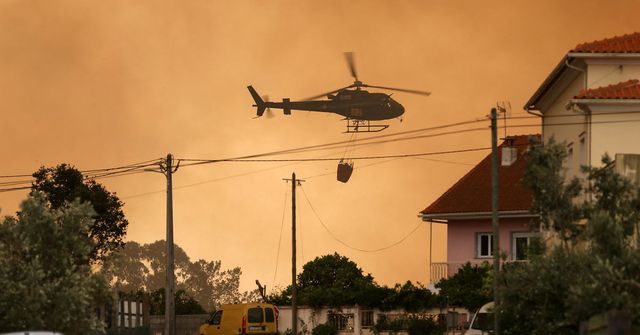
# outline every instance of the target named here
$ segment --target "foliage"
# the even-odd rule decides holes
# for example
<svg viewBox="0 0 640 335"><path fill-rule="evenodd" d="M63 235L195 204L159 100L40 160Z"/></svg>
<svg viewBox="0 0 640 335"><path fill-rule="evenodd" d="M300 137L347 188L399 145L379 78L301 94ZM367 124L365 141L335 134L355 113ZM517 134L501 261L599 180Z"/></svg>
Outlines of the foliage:
<svg viewBox="0 0 640 335"><path fill-rule="evenodd" d="M398 284L393 288L377 285L370 274L364 275L356 263L341 255L335 254L318 257L304 265L302 273L298 275L298 304L303 305L337 307L347 305L356 305L378 308L385 310L390 310L396 308L404 308L410 312L433 307L438 305L437 299L430 291L420 284L415 285L409 281L402 285ZM268 302L278 305L290 305L292 289L290 286L276 294L272 294L267 297Z"/></svg>
<svg viewBox="0 0 640 335"><path fill-rule="evenodd" d="M442 334L441 328L437 320L432 317L408 316L390 319L384 314L380 314L376 323L374 326L374 332L377 334L384 331L395 333L402 331L406 331L411 335L429 335Z"/></svg>
<svg viewBox="0 0 640 335"><path fill-rule="evenodd" d="M461 306L471 311L475 311L485 304L493 299L493 295L492 284L489 280L492 270L491 266L486 262L480 265L472 265L468 262L461 267L456 274L449 278L442 280L436 284L436 288L440 289L439 295L448 305Z"/></svg>
<svg viewBox="0 0 640 335"><path fill-rule="evenodd" d="M175 313L177 315L206 314L207 312L195 299L190 296L183 290L179 290L174 293ZM151 315L164 315L165 311L165 288L161 288L150 293L149 304Z"/></svg>
<svg viewBox="0 0 640 335"><path fill-rule="evenodd" d="M86 238L92 225L93 210L89 204L75 201L59 209L49 209L44 193L34 191L21 205L20 214L17 218L5 217L0 227L0 307L0 332L40 329L53 330L67 334L95 334L104 332L103 326L92 310L99 304L106 303L109 297L106 281L98 275L93 273L88 263L77 260L86 260L91 256L94 246L91 240Z"/></svg>
<svg viewBox="0 0 640 335"><path fill-rule="evenodd" d="M580 218L580 210L573 200L581 193L581 182L576 178L566 183L562 165L567 156L564 146L557 144L552 137L547 146L541 146L536 137L531 137L532 149L527 154L527 167L523 181L524 185L534 193L532 212L540 214L540 224L542 229L550 230L556 233L564 244L576 239L580 231L580 227L574 223Z"/></svg>
<svg viewBox="0 0 640 335"><path fill-rule="evenodd" d="M174 244L174 257L176 276L176 292L183 290L189 297L193 297L206 311L213 311L222 304L257 301L259 296L256 291L240 293L239 286L241 271L239 267L223 270L221 266L221 261L206 261L201 259L192 262L182 248ZM122 250L106 260L102 269L107 279L121 291L128 292L135 292L139 290L147 292L154 292L165 286L166 268L166 243L163 239L149 244L141 245L135 242L127 242Z"/></svg>
<svg viewBox="0 0 640 335"><path fill-rule="evenodd" d="M564 148L550 141L549 145L533 147L528 156L535 158L529 163L527 185L535 184L536 179L541 181L539 187L533 188L534 196L542 214L542 222L558 234L561 244L548 243L546 252L533 253L529 263L525 265L506 267L499 278L501 299L500 312L501 326L505 334L576 334L579 323L595 315L614 309L630 311L634 324L640 324L640 256L638 240L638 229L640 206L638 188L628 180L615 173L611 167L612 161L605 155L602 167L584 167L582 171L585 177L585 181L575 180L565 185L546 182L550 180L558 180L562 174L562 167L554 163L552 167L542 169L536 164L542 164L546 161L557 162L565 157Z"/></svg>
<svg viewBox="0 0 640 335"><path fill-rule="evenodd" d="M334 327L329 324L320 324L313 328L312 331L312 335L337 335L337 331Z"/></svg>
<svg viewBox="0 0 640 335"><path fill-rule="evenodd" d="M384 295L386 292L386 297L379 304L372 304L382 310L389 310L398 308L402 308L408 312L416 312L435 307L439 305L438 296L434 294L429 290L419 283L415 286L411 281L407 281L404 285L396 284L394 288L390 290L385 287L379 288L380 296Z"/></svg>
<svg viewBox="0 0 640 335"><path fill-rule="evenodd" d="M442 334L441 329L437 321L433 318L409 318L408 331L410 335L429 335Z"/></svg>
<svg viewBox="0 0 640 335"><path fill-rule="evenodd" d="M123 202L113 193L108 192L105 187L91 179L86 179L80 171L67 164L62 164L55 167L42 167L32 175L36 179L31 187L32 193L41 192L45 194L48 206L52 209L66 208L77 199L91 204L94 211L93 219L86 234L94 241L90 255L90 261L98 261L102 260L111 253L121 248L128 224L123 211ZM86 261L82 259L78 261Z"/></svg>
<svg viewBox="0 0 640 335"><path fill-rule="evenodd" d="M333 306L348 305L352 305L356 303L357 292L375 286L373 278L370 274L364 275L362 271L355 262L351 261L346 257L336 254L318 257L304 265L302 273L298 277L298 285L299 291L298 296L300 303L314 306L325 305Z"/></svg>

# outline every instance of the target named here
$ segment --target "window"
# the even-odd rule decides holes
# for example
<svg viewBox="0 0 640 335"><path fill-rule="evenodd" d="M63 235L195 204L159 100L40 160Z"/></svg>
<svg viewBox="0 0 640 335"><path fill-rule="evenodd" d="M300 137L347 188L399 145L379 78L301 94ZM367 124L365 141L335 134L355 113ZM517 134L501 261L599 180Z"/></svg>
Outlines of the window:
<svg viewBox="0 0 640 335"><path fill-rule="evenodd" d="M477 258L486 258L493 257L493 234L489 233L478 233L477 236Z"/></svg>
<svg viewBox="0 0 640 335"><path fill-rule="evenodd" d="M527 254L528 248L530 244L532 238L538 235L535 233L513 233L512 238L512 252L511 256L513 260L528 260Z"/></svg>
<svg viewBox="0 0 640 335"><path fill-rule="evenodd" d="M263 312L262 308L256 307L258 308L250 308L248 311L248 322L251 323L262 323L263 321Z"/></svg>
<svg viewBox="0 0 640 335"><path fill-rule="evenodd" d="M213 314L209 323L211 325L220 325L223 311L221 310L219 311L218 311Z"/></svg>
<svg viewBox="0 0 640 335"><path fill-rule="evenodd" d="M339 331L346 332L354 332L354 314L346 314L330 313L328 319L330 325Z"/></svg>
<svg viewBox="0 0 640 335"><path fill-rule="evenodd" d="M374 324L373 319L373 315L374 315L372 310L363 310L365 311L361 311L361 327L364 328L369 328L373 327Z"/></svg>
<svg viewBox="0 0 640 335"><path fill-rule="evenodd" d="M275 318L274 315L273 309L271 308L266 308L264 309L265 315L265 321L268 322L273 322Z"/></svg>

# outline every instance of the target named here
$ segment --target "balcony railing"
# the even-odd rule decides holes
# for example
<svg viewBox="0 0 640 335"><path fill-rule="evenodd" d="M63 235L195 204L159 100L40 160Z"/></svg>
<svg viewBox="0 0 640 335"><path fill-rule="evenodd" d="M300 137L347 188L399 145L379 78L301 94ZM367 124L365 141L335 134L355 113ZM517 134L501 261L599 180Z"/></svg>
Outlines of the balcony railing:
<svg viewBox="0 0 640 335"><path fill-rule="evenodd" d="M439 262L431 264L430 275L430 282L434 284L439 282L440 280L449 278L457 273L461 267L463 267L466 263L470 263L472 265L480 265L484 263L493 264L493 259L484 259L482 260L473 260L466 262ZM528 262L525 260L508 260L506 261L501 261L502 265L506 264L515 263Z"/></svg>

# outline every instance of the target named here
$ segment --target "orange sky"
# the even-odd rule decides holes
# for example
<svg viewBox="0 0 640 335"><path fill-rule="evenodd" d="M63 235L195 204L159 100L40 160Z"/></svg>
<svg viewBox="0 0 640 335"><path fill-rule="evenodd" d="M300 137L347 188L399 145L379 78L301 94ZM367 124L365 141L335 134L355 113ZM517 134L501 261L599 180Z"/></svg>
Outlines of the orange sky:
<svg viewBox="0 0 640 335"><path fill-rule="evenodd" d="M576 44L640 30L639 1L372 1L50 1L0 0L0 123L2 167L0 175L31 173L42 165L49 166L64 162L86 169L115 166L162 157L170 152L179 158L224 158L345 140L344 125L337 115L297 112L287 118L277 111L274 118L251 119L256 114L246 87L249 83L275 101L285 97L302 98L352 83L342 52L354 51L360 79L369 84L432 90L430 98L397 93L393 97L405 106L404 123L392 119L387 134L484 117L497 100L510 100L515 114L523 113L521 107L565 53ZM290 283L290 204L283 201L290 186L281 181L293 172L308 181L302 186L323 223L341 240L359 249L375 249L397 242L421 223L417 215L488 152L428 157L446 162L416 158L398 159L369 166L372 162L356 162L354 174L346 185L335 181L336 162L286 163L225 163L180 169L174 177L175 240L192 258L221 259L225 267L240 266L243 271L241 289L253 289L255 278L272 288L277 261L276 286ZM429 228L425 223L401 244L379 253L366 253L349 249L332 238L323 228L305 200L304 193L299 193L299 266L317 256L335 252L348 256L383 284L411 281L428 282ZM165 238L164 177L153 173L101 180L109 190L116 192L124 202L130 224L127 239L145 243ZM490 145L489 131L370 146L354 151L353 155L383 155L463 149ZM26 192L0 193L0 206L4 215L13 214ZM434 261L444 261L446 237L443 227L434 227ZM341 149L303 155L307 157L338 157ZM280 256L276 259L283 209L286 214ZM510 134L535 133L536 127L509 129Z"/></svg>

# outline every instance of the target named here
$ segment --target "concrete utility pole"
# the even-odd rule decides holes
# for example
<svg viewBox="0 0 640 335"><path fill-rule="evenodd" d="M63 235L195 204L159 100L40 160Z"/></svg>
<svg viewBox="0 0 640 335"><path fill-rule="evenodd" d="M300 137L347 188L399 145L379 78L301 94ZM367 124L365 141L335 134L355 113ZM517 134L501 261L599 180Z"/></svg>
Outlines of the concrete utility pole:
<svg viewBox="0 0 640 335"><path fill-rule="evenodd" d="M167 179L167 199L166 222L166 274L165 297L165 328L164 335L175 335L175 305L174 298L175 284L174 261L173 223L172 185L172 174L176 172L179 165L174 168L172 166L173 158L171 154L168 154L164 165L161 169Z"/></svg>
<svg viewBox="0 0 640 335"><path fill-rule="evenodd" d="M498 276L500 269L500 254L499 241L500 237L499 233L498 202L498 161L497 138L497 112L496 108L491 108L491 126L492 164L492 217L493 239L493 268L494 272L493 279L494 301L494 310L498 308L499 304L498 283ZM494 334L499 335L499 313L494 313Z"/></svg>
<svg viewBox="0 0 640 335"><path fill-rule="evenodd" d="M301 182L304 182L304 180L297 180L294 172L291 179L282 179L286 181L291 181L292 185L292 327L291 327L293 335L297 335L297 295L296 264L296 186L299 186Z"/></svg>

